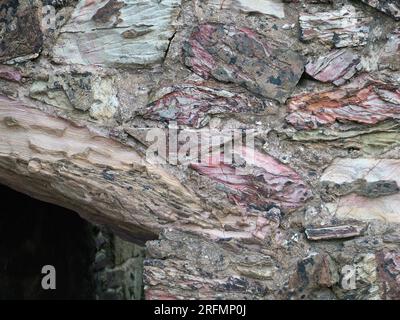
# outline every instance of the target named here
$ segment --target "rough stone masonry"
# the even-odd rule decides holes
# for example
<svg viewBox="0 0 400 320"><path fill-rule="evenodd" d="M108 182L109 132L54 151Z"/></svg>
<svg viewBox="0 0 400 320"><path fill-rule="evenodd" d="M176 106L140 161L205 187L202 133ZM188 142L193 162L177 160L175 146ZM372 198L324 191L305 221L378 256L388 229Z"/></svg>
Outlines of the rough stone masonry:
<svg viewBox="0 0 400 320"><path fill-rule="evenodd" d="M107 226L126 239L147 245L144 267L145 297L152 299L400 299L400 8L398 0L224 0L0 0L0 183L39 199L72 209L89 221ZM224 163L220 143L210 144L213 154L207 163L166 161L163 165L149 162L146 156L151 145L145 136L153 127L166 132L171 121L179 130L196 134L207 129L223 132L228 128L253 133L254 146L243 146L233 163Z"/></svg>

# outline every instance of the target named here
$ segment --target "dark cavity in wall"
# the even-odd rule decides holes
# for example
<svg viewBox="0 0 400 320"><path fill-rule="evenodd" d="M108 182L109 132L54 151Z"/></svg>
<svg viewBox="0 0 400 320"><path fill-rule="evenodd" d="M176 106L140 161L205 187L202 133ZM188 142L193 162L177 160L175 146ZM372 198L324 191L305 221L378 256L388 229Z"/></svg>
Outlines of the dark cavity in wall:
<svg viewBox="0 0 400 320"><path fill-rule="evenodd" d="M0 299L140 299L142 295L142 282L143 248L119 239L103 227L94 226L81 218L76 213L60 207L39 201L0 185ZM41 273L44 265L54 266L56 271L56 290L43 290L42 285L42 279L47 275ZM101 255L106 258L101 260Z"/></svg>

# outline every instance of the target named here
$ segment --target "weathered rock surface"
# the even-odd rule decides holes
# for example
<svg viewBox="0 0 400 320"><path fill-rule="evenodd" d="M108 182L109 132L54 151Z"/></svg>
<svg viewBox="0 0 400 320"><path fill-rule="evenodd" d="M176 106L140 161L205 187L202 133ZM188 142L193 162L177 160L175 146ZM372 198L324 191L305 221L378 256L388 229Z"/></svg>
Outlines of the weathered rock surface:
<svg viewBox="0 0 400 320"><path fill-rule="evenodd" d="M396 29L394 32L388 35L388 40L382 50L379 54L378 64L381 69L388 68L395 71L400 70L400 29Z"/></svg>
<svg viewBox="0 0 400 320"><path fill-rule="evenodd" d="M73 72L56 73L51 75L48 81L38 81L34 82L30 89L30 96L33 98L62 109L70 110L75 109L83 111L88 111L91 116L95 119L108 119L113 117L117 110L118 105L117 92L112 78L103 78L88 72L82 73L71 71Z"/></svg>
<svg viewBox="0 0 400 320"><path fill-rule="evenodd" d="M259 13L274 16L278 18L285 18L284 7L282 1L278 0L226 0L222 1L218 0L206 0L206 5L214 6L218 9L231 10L237 10L242 11L248 13Z"/></svg>
<svg viewBox="0 0 400 320"><path fill-rule="evenodd" d="M154 120L165 121L175 121L180 125L189 125L197 128L205 126L213 115L224 115L236 113L254 113L262 111L265 107L264 101L255 97L249 97L242 94L238 94L225 90L214 89L200 84L184 84L171 87L163 87L152 96L150 105L143 113L143 117Z"/></svg>
<svg viewBox="0 0 400 320"><path fill-rule="evenodd" d="M41 2L38 0L17 0L13 1L5 0L0 0L0 63L11 60L21 61L37 57L43 44L43 36L41 28L41 17L42 13L41 8Z"/></svg>
<svg viewBox="0 0 400 320"><path fill-rule="evenodd" d="M398 1L396 0L360 0L363 2L387 14L391 16L397 20L400 20L400 5Z"/></svg>
<svg viewBox="0 0 400 320"><path fill-rule="evenodd" d="M265 254L255 254L248 250L244 250L228 243L224 246L198 237L191 237L179 232L165 231L160 240L147 243L148 258L145 260L144 275L147 286L145 290L147 299L151 300L158 299L186 299L190 298L201 299L242 299L246 298L253 299L261 299L265 297L267 289L266 283L270 284L276 270L273 259ZM194 263L185 267L187 260L194 261ZM171 278L177 279L173 282L169 281Z"/></svg>
<svg viewBox="0 0 400 320"><path fill-rule="evenodd" d="M309 93L294 97L288 104L289 114L286 119L290 124L299 129L315 129L322 126L335 123L336 121L343 122L352 122L373 125L388 119L400 119L400 91L397 86L374 80L368 77L361 76L347 85L334 90L324 91L317 93Z"/></svg>
<svg viewBox="0 0 400 320"><path fill-rule="evenodd" d="M308 228L305 232L309 240L325 240L338 239L349 238L361 235L364 228L363 226L351 225L343 225L341 226L322 227L318 228Z"/></svg>
<svg viewBox="0 0 400 320"><path fill-rule="evenodd" d="M303 13L301 14L299 19L301 32L301 39L304 41L317 41L338 48L364 46L367 42L370 31L370 27L369 25L372 21L372 17L358 10L353 5L346 5L341 8L342 9L323 11L311 14Z"/></svg>
<svg viewBox="0 0 400 320"><path fill-rule="evenodd" d="M303 0L263 1L93 0L42 1L53 14L42 37L35 17L37 1L0 1L0 30L12 30L13 38L3 32L0 49L0 183L44 201L70 208L92 222L107 225L126 239L148 245L144 269L145 291L147 298L196 299L395 299L399 298L398 265L400 224L399 171L400 152L398 26L393 19L359 1ZM129 281L137 258L130 254L126 264L119 255L107 269L107 257L101 244L95 262L99 277L113 287L111 291L100 288L102 295L112 298L130 297L139 290ZM154 151L162 163L153 163L148 157L157 141L169 154L164 155L161 148ZM202 137L189 143L193 150L173 148L188 147L180 133ZM223 144L228 141L235 146L233 157ZM14 31L25 29L36 34ZM156 130L155 139L147 139Z"/></svg>
<svg viewBox="0 0 400 320"><path fill-rule="evenodd" d="M217 155L215 159L210 159L208 165L200 164L192 164L193 168L203 174L224 184L227 188L237 192L236 194L232 192L231 198L236 202L244 206L250 206L262 210L271 206L278 206L285 210L298 208L304 201L310 198L311 193L298 174L271 157L254 150L243 149L239 156L245 161L245 167L243 168L225 164L222 160L224 155Z"/></svg>
<svg viewBox="0 0 400 320"><path fill-rule="evenodd" d="M169 40L174 34L173 22L179 12L180 0L145 1L127 0L119 1L113 0L91 1L81 0L77 6L68 24L63 27L53 53L53 59L58 63L109 66L145 66L150 64L162 62L169 45Z"/></svg>
<svg viewBox="0 0 400 320"><path fill-rule="evenodd" d="M0 65L0 78L3 79L10 81L19 82L21 81L22 77L21 73L15 68L10 66L4 65Z"/></svg>
<svg viewBox="0 0 400 320"><path fill-rule="evenodd" d="M362 195L354 193L340 197L334 202L327 203L328 210L337 217L343 219L354 219L362 221L379 220L389 222L400 223L400 195L398 187L400 184L399 174L400 166L400 160L396 159L379 159L367 158L365 159L336 159L325 171L321 178L321 182L332 182L338 185L342 185L348 183L355 183L357 180L362 179L369 183L375 183L372 187L370 191ZM393 180L397 185L393 186ZM387 195L389 189L389 195Z"/></svg>
<svg viewBox="0 0 400 320"><path fill-rule="evenodd" d="M246 88L254 94L284 102L291 93L298 82L303 72L303 61L300 55L294 52L283 44L274 39L269 39L258 34L254 30L218 24L203 24L195 29L184 48L186 65L205 79L213 78L219 81L237 84Z"/></svg>
<svg viewBox="0 0 400 320"><path fill-rule="evenodd" d="M327 54L309 61L305 69L307 74L316 79L322 82L332 82L336 85L341 85L354 76L361 67L360 58L357 54L350 50L346 49L334 50Z"/></svg>
<svg viewBox="0 0 400 320"><path fill-rule="evenodd" d="M385 299L399 300L400 298L399 294L400 290L400 252L397 250L383 250L377 254L377 259L379 263L378 268L379 277L381 278L384 286L384 291L383 295Z"/></svg>

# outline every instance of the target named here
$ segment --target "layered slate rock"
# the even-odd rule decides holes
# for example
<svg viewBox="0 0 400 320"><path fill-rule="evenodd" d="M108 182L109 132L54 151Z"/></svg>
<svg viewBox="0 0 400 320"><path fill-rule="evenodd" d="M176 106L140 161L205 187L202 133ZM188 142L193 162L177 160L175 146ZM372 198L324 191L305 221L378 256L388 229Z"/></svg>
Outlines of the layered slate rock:
<svg viewBox="0 0 400 320"><path fill-rule="evenodd" d="M349 238L361 235L364 229L364 226L358 225L341 225L339 226L334 226L314 228L307 228L305 231L306 235L309 240L315 240L313 241L322 240L341 239L345 238Z"/></svg>
<svg viewBox="0 0 400 320"><path fill-rule="evenodd" d="M360 180L364 180L366 184L370 186L370 191L366 192L362 195L355 192L339 197L332 201L326 203L327 209L339 219L354 219L362 221L378 220L399 223L400 221L400 195L398 187L400 184L400 160L396 159L386 159L364 158L353 159L347 158L338 158L327 168L321 178L321 183L329 183L341 186L345 185L358 184Z"/></svg>
<svg viewBox="0 0 400 320"><path fill-rule="evenodd" d="M37 57L39 54L43 44L43 35L41 29L41 16L42 12L41 2L38 0L0 0L0 63L10 60L22 61Z"/></svg>
<svg viewBox="0 0 400 320"><path fill-rule="evenodd" d="M282 1L278 0L223 0L225 1L218 0L205 0L206 4L210 6L214 6L218 9L233 10L241 11L247 13L257 13L269 15L279 18L285 18L284 6Z"/></svg>
<svg viewBox="0 0 400 320"><path fill-rule="evenodd" d="M360 0L363 2L383 12L396 19L396 20L400 20L400 4L398 0Z"/></svg>
<svg viewBox="0 0 400 320"><path fill-rule="evenodd" d="M200 173L224 185L231 200L235 203L245 208L248 207L255 208L262 211L269 207L274 205L288 211L298 208L308 199L312 196L311 192L302 180L299 174L270 156L253 149L243 147L235 156L236 164L227 164L223 154L218 154L207 163L192 163L191 167ZM240 167L236 163L241 163Z"/></svg>
<svg viewBox="0 0 400 320"><path fill-rule="evenodd" d="M378 63L378 67L381 69L387 68L396 71L400 70L400 27L392 33L388 35L388 40L382 49L379 55Z"/></svg>
<svg viewBox="0 0 400 320"><path fill-rule="evenodd" d="M53 53L53 60L59 63L110 66L144 66L162 61L168 48L170 40L174 33L173 21L179 12L180 0L163 0L159 1L145 0L141 1L131 0L111 0L91 1L81 0L75 10L67 25L63 27Z"/></svg>
<svg viewBox="0 0 400 320"><path fill-rule="evenodd" d="M366 44L369 36L370 28L369 24L372 22L373 18L358 10L354 6L346 5L337 10L322 11L311 14L302 13L299 18L301 33L301 40L306 41L317 41L337 48L361 46Z"/></svg>
<svg viewBox="0 0 400 320"><path fill-rule="evenodd" d="M262 111L265 107L264 102L258 98L241 94L233 93L227 90L215 89L206 86L191 84L183 84L170 87L165 87L156 92L153 96L152 101L144 112L143 117L147 119L166 121L175 121L180 125L186 125L198 128L206 125L212 115Z"/></svg>
<svg viewBox="0 0 400 320"><path fill-rule="evenodd" d="M341 85L354 76L361 67L360 58L356 53L348 49L343 49L339 50L334 50L325 55L311 59L306 66L306 73L317 80L324 82L332 82L336 85Z"/></svg>
<svg viewBox="0 0 400 320"><path fill-rule="evenodd" d="M350 150L352 149L359 150L364 154L373 156L385 153L395 148L400 145L400 124L395 121L386 121L379 124L372 126L359 125L351 123L347 126L343 124L331 127L323 127L312 130L300 130L289 134L290 138L294 141L308 142L327 143L333 146L338 146Z"/></svg>
<svg viewBox="0 0 400 320"><path fill-rule="evenodd" d="M369 77L361 76L345 86L332 90L325 91L317 93L309 93L297 96L290 100L288 107L290 113L286 118L287 122L291 124L298 129L315 129L322 126L335 123L336 121L345 122L353 122L368 125L372 125L390 119L400 119L400 89L396 86L379 81L374 80Z"/></svg>
<svg viewBox="0 0 400 320"><path fill-rule="evenodd" d="M276 263L272 257L262 252L254 252L243 247L237 248L233 246L220 246L217 242L204 238L193 236L188 237L185 233L172 230L165 230L162 234L160 240L147 242L147 257L144 262L144 280L148 287L145 293L147 300L169 299L186 299L190 298L201 299L265 299L266 288L277 273ZM189 265L186 261L192 261Z"/></svg>
<svg viewBox="0 0 400 320"><path fill-rule="evenodd" d="M246 88L254 94L284 102L292 92L301 77L304 68L302 57L275 39L269 39L248 28L237 28L233 26L218 24L202 24L195 29L190 38L185 44L184 50L186 66L205 79L213 78L219 81L237 84Z"/></svg>

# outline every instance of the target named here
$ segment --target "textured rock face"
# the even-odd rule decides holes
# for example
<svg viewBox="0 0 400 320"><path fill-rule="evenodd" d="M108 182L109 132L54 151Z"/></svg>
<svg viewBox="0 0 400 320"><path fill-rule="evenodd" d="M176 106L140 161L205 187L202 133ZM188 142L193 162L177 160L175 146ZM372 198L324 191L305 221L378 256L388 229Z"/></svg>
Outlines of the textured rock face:
<svg viewBox="0 0 400 320"><path fill-rule="evenodd" d="M41 29L41 7L41 2L37 0L22 1L16 0L12 1L2 0L0 4L0 63L13 59L24 60L37 57L41 49L43 42L43 37Z"/></svg>
<svg viewBox="0 0 400 320"><path fill-rule="evenodd" d="M253 150L244 149L235 159L237 158L238 163L245 161L246 165L244 169L239 168L234 165L226 165L223 160L223 155L218 155L214 158L209 160L209 164L192 164L193 168L203 174L208 176L212 179L218 181L227 187L229 194L233 201L245 207L250 206L258 209L262 211L271 206L278 206L285 210L297 208L305 201L311 197L311 191L307 188L299 175L288 167L284 166L273 158ZM242 159L238 158L242 155Z"/></svg>
<svg viewBox="0 0 400 320"><path fill-rule="evenodd" d="M248 13L257 13L270 15L279 18L284 18L285 15L284 10L283 2L279 0L227 0L223 1L215 0L206 0L207 5L214 6L218 9L222 9L237 10L242 11Z"/></svg>
<svg viewBox="0 0 400 320"><path fill-rule="evenodd" d="M178 124L196 127L204 127L209 121L211 116L219 114L225 115L236 113L252 113L261 112L265 107L265 103L259 99L241 94L237 94L226 90L217 90L206 86L190 84L183 84L172 87L166 87L161 89L155 93L153 98L155 101L150 104L143 115L146 118L154 120L167 121L177 121Z"/></svg>
<svg viewBox="0 0 400 320"><path fill-rule="evenodd" d="M40 30L37 14L41 5L38 1L1 1L0 88L0 182L39 199L72 209L92 222L106 225L124 238L148 246L143 271L146 298L334 299L399 299L400 191L400 107L399 24L396 20L396 1L267 0L263 1L227 0L178 1L174 0L40 1L46 7L46 25ZM98 245L98 276L113 287L99 287L99 296L112 298L133 297L129 291L137 289L128 278L139 257L129 251L127 264L109 260Z"/></svg>
<svg viewBox="0 0 400 320"><path fill-rule="evenodd" d="M344 49L342 50L335 50L331 52L326 55L311 60L306 66L306 73L317 80L324 82L332 82L336 85L341 85L354 76L361 67L360 58L357 54L349 50Z"/></svg>
<svg viewBox="0 0 400 320"><path fill-rule="evenodd" d="M376 124L382 121L390 119L399 119L400 92L398 87L385 83L362 77L355 80L348 85L340 88L315 94L307 94L295 97L288 104L290 113L287 117L287 121L294 126L298 128L309 129L314 129L324 125L331 124L337 121L350 121L365 124Z"/></svg>
<svg viewBox="0 0 400 320"><path fill-rule="evenodd" d="M400 200L399 187L400 183L398 171L400 170L400 163L398 159L376 159L369 158L365 159L337 159L331 166L327 168L320 181L334 183L336 187L344 184L356 186L349 195L344 194L336 201L327 204L328 209L339 218L349 219L351 218L362 221L379 220L390 222L400 222L400 212L399 208ZM361 185L356 183L361 180L365 182ZM358 188L359 192L356 192Z"/></svg>
<svg viewBox="0 0 400 320"><path fill-rule="evenodd" d="M400 20L400 4L395 0L360 0L363 2L387 14L391 16L397 20Z"/></svg>
<svg viewBox="0 0 400 320"><path fill-rule="evenodd" d="M96 250L93 266L95 277L95 291L97 300L138 300L142 299L143 293L143 270L144 248L120 239L104 228L96 228L94 235Z"/></svg>
<svg viewBox="0 0 400 320"><path fill-rule="evenodd" d="M11 81L18 82L22 79L21 73L16 69L15 68L3 65L0 65L0 78Z"/></svg>
<svg viewBox="0 0 400 320"><path fill-rule="evenodd" d="M389 34L387 42L380 53L379 60L379 64L381 68L388 68L395 71L400 69L400 29L396 29L393 33Z"/></svg>
<svg viewBox="0 0 400 320"><path fill-rule="evenodd" d="M369 24L372 22L372 18L361 11L357 10L354 6L348 5L334 11L324 11L313 14L301 14L300 17L301 39L304 41L316 40L324 44L328 44L337 48L362 46L366 44L370 30Z"/></svg>
<svg viewBox="0 0 400 320"><path fill-rule="evenodd" d="M144 66L149 64L161 62L168 48L169 40L174 34L172 23L178 13L177 9L181 0L144 1L128 0L121 1L111 0L93 1L81 0L78 4L67 25L63 27L53 53L53 59L59 63L69 63L87 65L118 66L122 65L135 66Z"/></svg>
<svg viewBox="0 0 400 320"><path fill-rule="evenodd" d="M199 26L193 33L185 46L185 63L196 73L206 79L212 78L224 82L231 82L245 87L254 94L284 102L293 90L303 73L303 62L301 57L283 44L279 44L276 40L262 37L253 30L246 28L237 28L230 26L206 24Z"/></svg>
<svg viewBox="0 0 400 320"><path fill-rule="evenodd" d="M118 104L116 88L114 86L114 82L112 78L102 78L87 72L83 73L75 72L67 73L63 73L57 74L52 74L47 81L38 81L34 82L30 89L30 96L35 99L57 107L62 109L71 110L75 109L83 111L88 111L94 119L111 119L116 112Z"/></svg>
<svg viewBox="0 0 400 320"><path fill-rule="evenodd" d="M181 233L173 232L165 232L160 241L149 242L147 247L148 257L145 261L145 270L144 277L148 287L145 290L147 299L179 299L191 297L195 299L245 299L261 299L264 294L264 281L271 282L275 273L274 261L270 256L263 254L254 255L251 251L238 249L228 244L225 247L197 237L188 237ZM187 260L196 261L182 273L182 266ZM170 277L177 279L173 282L168 281ZM212 275L209 279L205 274Z"/></svg>

